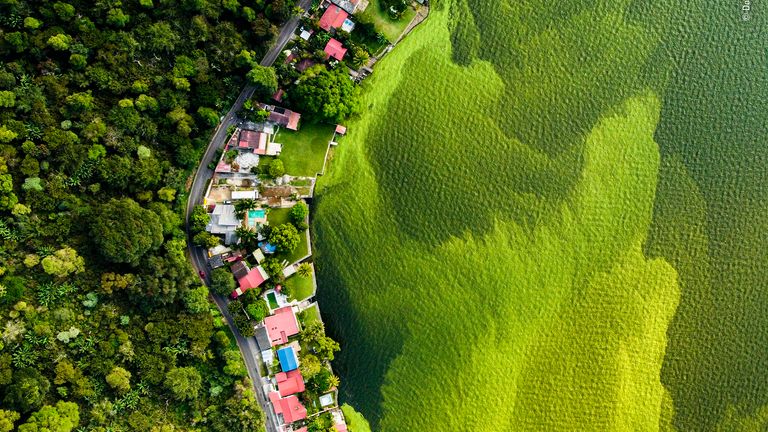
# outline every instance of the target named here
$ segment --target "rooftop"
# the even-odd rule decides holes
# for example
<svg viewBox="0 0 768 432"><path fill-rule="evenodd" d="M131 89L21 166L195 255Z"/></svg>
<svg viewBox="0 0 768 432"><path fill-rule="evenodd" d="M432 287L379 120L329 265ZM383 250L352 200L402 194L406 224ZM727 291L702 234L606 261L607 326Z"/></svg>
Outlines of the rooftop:
<svg viewBox="0 0 768 432"><path fill-rule="evenodd" d="M342 26L344 22L348 17L348 13L340 8L341 7L334 5L330 5L326 10L322 16L319 22L319 27L329 32L331 28L338 28Z"/></svg>
<svg viewBox="0 0 768 432"><path fill-rule="evenodd" d="M292 347L288 346L280 349L277 352L278 358L280 362L282 372L289 372L298 369L298 363L296 355Z"/></svg>
<svg viewBox="0 0 768 432"><path fill-rule="evenodd" d="M261 266L257 266L249 271L245 276L238 278L238 282L240 287L243 292L249 289L254 288L260 286L263 282L269 278L266 272Z"/></svg>
<svg viewBox="0 0 768 432"><path fill-rule="evenodd" d="M274 315L269 316L265 318L264 323L268 333L272 346L276 346L284 344L288 342L288 337L295 335L299 333L298 322L291 307L287 306L276 310Z"/></svg>
<svg viewBox="0 0 768 432"><path fill-rule="evenodd" d="M275 375L280 395L284 397L305 391L305 384L302 376L300 370L296 369L289 372L281 372Z"/></svg>
<svg viewBox="0 0 768 432"><path fill-rule="evenodd" d="M268 397L272 403L275 414L282 416L285 423L292 423L298 420L306 419L307 415L306 408L303 406L295 395L284 398L281 399L278 392L271 392Z"/></svg>
<svg viewBox="0 0 768 432"><path fill-rule="evenodd" d="M324 50L326 54L326 58L332 57L338 60L342 60L347 51L347 49L343 47L342 43L335 38L331 38L326 45Z"/></svg>
<svg viewBox="0 0 768 432"><path fill-rule="evenodd" d="M235 277L238 280L246 276L250 270L247 264L243 261L237 261L231 266L231 270Z"/></svg>
<svg viewBox="0 0 768 432"><path fill-rule="evenodd" d="M271 351L271 344L266 328L263 326L258 326L255 331L255 335L256 341L260 351Z"/></svg>

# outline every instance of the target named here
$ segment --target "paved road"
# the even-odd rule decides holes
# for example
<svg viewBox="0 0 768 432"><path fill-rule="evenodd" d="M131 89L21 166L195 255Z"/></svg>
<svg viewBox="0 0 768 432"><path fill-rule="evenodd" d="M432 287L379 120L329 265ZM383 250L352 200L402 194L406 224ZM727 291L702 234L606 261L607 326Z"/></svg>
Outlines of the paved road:
<svg viewBox="0 0 768 432"><path fill-rule="evenodd" d="M217 149L223 147L227 139L227 129L239 121L236 114L241 108L244 102L254 94L254 87L247 85L241 92L232 107L223 118L213 135L196 171L189 193L185 217L185 225L187 229L187 240L190 259L197 272L204 271L208 276L207 253L202 247L193 246L189 232L189 218L195 205L202 204L203 196L207 186L207 181L213 176L213 171L207 167L212 162ZM227 321L235 337L254 387L258 399L266 418L266 431L271 432L278 432L278 424L263 388L260 367L261 362L260 355L254 338L246 338L241 335L235 326L232 318L227 309L227 299L216 295L212 295L213 299ZM283 25L279 34L272 47L265 55L260 64L264 66L271 66L285 46L292 37L299 24L299 16L294 16ZM306 11L309 7L312 0L301 0L298 5ZM207 277L205 283L211 282Z"/></svg>

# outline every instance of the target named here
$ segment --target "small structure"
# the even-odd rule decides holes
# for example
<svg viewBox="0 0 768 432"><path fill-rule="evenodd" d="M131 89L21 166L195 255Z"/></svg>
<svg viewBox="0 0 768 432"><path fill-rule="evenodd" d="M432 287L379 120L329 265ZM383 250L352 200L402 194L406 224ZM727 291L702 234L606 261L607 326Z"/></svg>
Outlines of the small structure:
<svg viewBox="0 0 768 432"><path fill-rule="evenodd" d="M241 221L236 216L234 206L229 204L216 204L210 216L209 224L206 226L206 230L212 234L224 235L226 245L227 244L233 244L237 241L237 237L235 233L237 227L241 225Z"/></svg>
<svg viewBox="0 0 768 432"><path fill-rule="evenodd" d="M251 271L247 264L243 261L237 261L230 267L236 279L240 279L245 277Z"/></svg>
<svg viewBox="0 0 768 432"><path fill-rule="evenodd" d="M350 14L354 14L359 8L358 7L359 0L331 0L331 2L345 11Z"/></svg>
<svg viewBox="0 0 768 432"><path fill-rule="evenodd" d="M319 27L326 31L331 31L332 27L334 29L339 28L343 25L344 21L348 18L349 14L337 5L330 5L326 10L322 16L319 21Z"/></svg>
<svg viewBox="0 0 768 432"><path fill-rule="evenodd" d="M288 372L280 372L275 376L280 396L284 397L296 394L305 391L305 384L301 372L297 369Z"/></svg>
<svg viewBox="0 0 768 432"><path fill-rule="evenodd" d="M352 20L348 19L345 19L343 23L342 22L341 30L350 33L352 32L355 26L355 24Z"/></svg>
<svg viewBox="0 0 768 432"><path fill-rule="evenodd" d="M278 91L274 94L272 95L272 99L278 102L281 102L283 97L285 93L283 89L278 89Z"/></svg>
<svg viewBox="0 0 768 432"><path fill-rule="evenodd" d="M335 38L331 38L326 45L324 50L326 54L326 59L331 58L341 61L346 53L347 49L343 47L342 43Z"/></svg>
<svg viewBox="0 0 768 432"><path fill-rule="evenodd" d="M260 264L261 263L264 261L265 257L261 249L257 249L253 251L252 255L256 262Z"/></svg>
<svg viewBox="0 0 768 432"><path fill-rule="evenodd" d="M329 393L319 397L319 401L322 407L327 407L333 405L334 401L333 394Z"/></svg>
<svg viewBox="0 0 768 432"><path fill-rule="evenodd" d="M315 65L316 64L314 60L308 59L304 59L296 64L296 70L299 72L303 72L307 69Z"/></svg>
<svg viewBox="0 0 768 432"><path fill-rule="evenodd" d="M232 191L231 194L231 199L233 200L248 199L257 199L258 197L258 191L256 190L243 190L239 191Z"/></svg>
<svg viewBox="0 0 768 432"><path fill-rule="evenodd" d="M346 432L348 431L345 419L343 413L340 409L335 409L331 411L334 424L333 426L337 432Z"/></svg>
<svg viewBox="0 0 768 432"><path fill-rule="evenodd" d="M271 345L274 346L282 345L287 343L289 337L298 334L299 332L298 322L291 306L287 306L276 310L274 314L265 318L264 323L269 336Z"/></svg>
<svg viewBox="0 0 768 432"><path fill-rule="evenodd" d="M314 32L310 30L309 32L308 30L301 28L300 38L305 40L309 40L309 39L313 33Z"/></svg>
<svg viewBox="0 0 768 432"><path fill-rule="evenodd" d="M274 411L277 416L282 418L283 422L289 424L299 420L305 419L307 416L307 411L295 395L290 396L285 398L281 398L278 392L274 392L269 393L269 398L273 406Z"/></svg>
<svg viewBox="0 0 768 432"><path fill-rule="evenodd" d="M220 255L214 255L209 258L209 264L212 269L214 269L219 268L224 266L223 257L219 254Z"/></svg>
<svg viewBox="0 0 768 432"><path fill-rule="evenodd" d="M345 135L346 133L347 129L345 126L341 125L336 125L335 133L341 135Z"/></svg>
<svg viewBox="0 0 768 432"><path fill-rule="evenodd" d="M294 350L292 346L287 346L277 350L278 358L280 362L282 372L289 372L298 369L298 360Z"/></svg>

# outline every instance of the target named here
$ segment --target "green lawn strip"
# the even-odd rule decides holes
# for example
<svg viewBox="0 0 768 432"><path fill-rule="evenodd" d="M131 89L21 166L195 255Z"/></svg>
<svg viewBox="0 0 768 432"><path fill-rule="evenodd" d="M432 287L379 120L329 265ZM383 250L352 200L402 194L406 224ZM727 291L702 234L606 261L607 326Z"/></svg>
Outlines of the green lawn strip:
<svg viewBox="0 0 768 432"><path fill-rule="evenodd" d="M371 22L375 25L376 29L384 34L390 42L395 42L408 25L415 15L415 10L411 7L407 8L400 19L396 21L390 19L386 11L382 9L378 0L372 0L364 12L359 16L362 20Z"/></svg>
<svg viewBox="0 0 768 432"><path fill-rule="evenodd" d="M274 257L280 260L287 260L290 264L302 258L308 254L308 246L306 233L299 232L300 240L296 249L290 253L278 253L274 254ZM269 212L267 218L270 225L274 227L287 223L289 223L289 218L290 208L272 208Z"/></svg>
<svg viewBox="0 0 768 432"><path fill-rule="evenodd" d="M299 314L303 324L305 326L313 322L321 322L320 312L317 304L313 304L312 306L306 309Z"/></svg>
<svg viewBox="0 0 768 432"><path fill-rule="evenodd" d="M312 281L312 277L302 277L298 275L294 275L286 280L285 285L288 289L290 293L289 300L296 300L301 301L306 299L313 294L314 288Z"/></svg>
<svg viewBox="0 0 768 432"><path fill-rule="evenodd" d="M297 132L284 129L280 129L273 141L284 145L280 157L284 164L287 174L295 176L313 176L322 169L323 162L329 141L333 138L334 125L304 123Z"/></svg>

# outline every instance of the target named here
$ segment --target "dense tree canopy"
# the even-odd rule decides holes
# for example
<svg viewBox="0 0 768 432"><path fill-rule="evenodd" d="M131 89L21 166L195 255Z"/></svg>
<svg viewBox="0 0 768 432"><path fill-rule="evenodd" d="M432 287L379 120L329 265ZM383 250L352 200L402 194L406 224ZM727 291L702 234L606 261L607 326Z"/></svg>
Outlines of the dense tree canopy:
<svg viewBox="0 0 768 432"><path fill-rule="evenodd" d="M263 429L263 418L248 383L239 378L234 340L213 350L213 335L225 325L206 300L206 292L185 256L187 244L183 227L186 181L207 144L209 133L246 83L247 72L261 59L282 18L289 15L293 2L218 0L52 1L0 0L0 334L0 431L257 431ZM194 214L192 229L203 230L208 219L203 209ZM183 399L173 397L176 388L185 388ZM242 51L248 52L245 64L236 58Z"/></svg>
<svg viewBox="0 0 768 432"><path fill-rule="evenodd" d="M247 79L249 83L255 87L255 96L265 98L275 93L278 87L277 77L274 68L257 65L254 65L247 74Z"/></svg>
<svg viewBox="0 0 768 432"><path fill-rule="evenodd" d="M345 68L341 67L329 70L323 65L318 65L306 70L293 91L290 95L291 100L302 113L317 121L340 122L358 110L359 100L359 90L349 78Z"/></svg>
<svg viewBox="0 0 768 432"><path fill-rule="evenodd" d="M135 266L145 253L160 246L163 240L162 229L158 216L153 212L143 208L129 197L121 199L113 199L98 208L95 212L93 218L92 229L95 234L93 238L105 258L116 263L127 263Z"/></svg>
<svg viewBox="0 0 768 432"><path fill-rule="evenodd" d="M300 240L298 232L295 226L291 224L282 224L272 229L269 239L269 242L273 244L279 252L291 252L296 249Z"/></svg>

